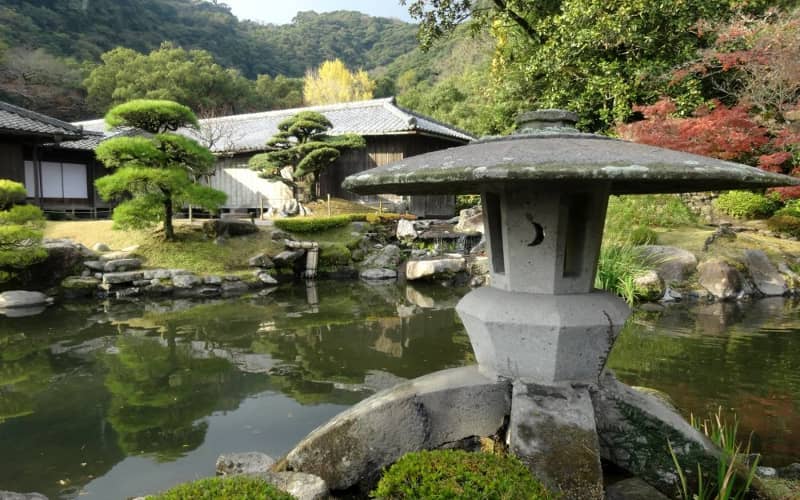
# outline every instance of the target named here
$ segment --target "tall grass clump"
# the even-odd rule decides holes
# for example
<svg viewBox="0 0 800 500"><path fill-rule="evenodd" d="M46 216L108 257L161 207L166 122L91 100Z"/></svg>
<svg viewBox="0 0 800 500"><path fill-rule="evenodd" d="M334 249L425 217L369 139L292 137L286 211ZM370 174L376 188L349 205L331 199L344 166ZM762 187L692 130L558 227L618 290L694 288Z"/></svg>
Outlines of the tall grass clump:
<svg viewBox="0 0 800 500"><path fill-rule="evenodd" d="M647 270L647 262L639 250L632 244L625 242L609 242L602 245L600 254L597 273L595 279L595 287L617 294L631 305L636 301L638 295L635 284L635 278Z"/></svg>
<svg viewBox="0 0 800 500"><path fill-rule="evenodd" d="M680 480L680 495L683 500L739 500L747 497L758 466L759 456L750 463L746 460L750 457L751 435L744 446L737 440L738 428L738 419L734 416L732 421L727 420L720 407L716 413L703 420L698 420L691 416L691 424L706 435L722 452L716 471L703 470L697 463L697 491L691 491L684 471L670 442L669 451Z"/></svg>

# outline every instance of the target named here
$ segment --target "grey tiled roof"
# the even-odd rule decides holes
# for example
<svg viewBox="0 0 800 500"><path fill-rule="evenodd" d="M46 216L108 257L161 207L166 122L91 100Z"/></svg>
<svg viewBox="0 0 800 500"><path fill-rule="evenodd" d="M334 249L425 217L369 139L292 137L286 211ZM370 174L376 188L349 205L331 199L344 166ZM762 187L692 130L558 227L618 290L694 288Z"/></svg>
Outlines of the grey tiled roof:
<svg viewBox="0 0 800 500"><path fill-rule="evenodd" d="M474 139L470 134L427 117L404 109L396 105L394 97L364 101L245 114L200 120L201 128L205 128L220 138L212 148L213 152L246 152L263 150L267 140L276 133L278 124L285 119L301 111L316 111L326 116L333 123L332 135L351 133L367 136L373 136L417 133L436 136L462 143L468 142ZM75 123L89 130L102 131L106 128L102 119ZM190 130L183 130L184 134L200 139L200 134Z"/></svg>
<svg viewBox="0 0 800 500"><path fill-rule="evenodd" d="M6 133L16 135L29 135L53 138L57 136L67 139L76 139L82 137L82 130L78 127L71 124L33 111L0 101L0 133Z"/></svg>

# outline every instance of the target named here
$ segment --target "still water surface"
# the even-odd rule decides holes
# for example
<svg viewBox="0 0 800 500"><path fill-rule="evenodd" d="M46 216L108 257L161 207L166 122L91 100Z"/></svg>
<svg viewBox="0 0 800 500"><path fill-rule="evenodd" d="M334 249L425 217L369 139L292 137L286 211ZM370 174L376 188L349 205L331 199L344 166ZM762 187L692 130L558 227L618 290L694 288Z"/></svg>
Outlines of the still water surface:
<svg viewBox="0 0 800 500"><path fill-rule="evenodd" d="M264 297L205 302L175 301L104 304L92 302L54 306L41 315L22 318L0 318L0 490L39 491L53 498L117 499L157 491L183 481L211 474L219 453L257 450L279 457L313 428L354 403L402 379L474 362L469 342L453 308L463 290L451 290L434 285L413 287L329 282L312 287L283 287ZM766 463L778 465L800 460L800 306L784 300L767 300L746 304L674 307L658 313L637 313L629 322L612 355L611 365L624 382L665 390L685 414L704 415L720 406L738 409L744 433L754 432L754 447L766 454Z"/></svg>

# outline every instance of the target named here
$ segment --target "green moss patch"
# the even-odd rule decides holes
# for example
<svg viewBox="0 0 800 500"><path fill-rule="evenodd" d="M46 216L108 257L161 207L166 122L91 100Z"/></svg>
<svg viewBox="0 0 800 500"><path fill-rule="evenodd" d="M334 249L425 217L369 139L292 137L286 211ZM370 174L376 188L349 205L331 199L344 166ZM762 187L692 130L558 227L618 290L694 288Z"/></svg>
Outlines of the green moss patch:
<svg viewBox="0 0 800 500"><path fill-rule="evenodd" d="M432 498L465 499L528 499L533 500L554 498L517 458L509 455L497 455L485 453L473 453L460 450L437 450L410 453L405 455L386 471L372 494L377 499L409 499Z"/></svg>
<svg viewBox="0 0 800 500"><path fill-rule="evenodd" d="M192 482L179 485L161 494L146 497L151 500L217 500L221 499L240 500L291 500L296 497L277 489L261 479L239 476L224 478L207 478Z"/></svg>

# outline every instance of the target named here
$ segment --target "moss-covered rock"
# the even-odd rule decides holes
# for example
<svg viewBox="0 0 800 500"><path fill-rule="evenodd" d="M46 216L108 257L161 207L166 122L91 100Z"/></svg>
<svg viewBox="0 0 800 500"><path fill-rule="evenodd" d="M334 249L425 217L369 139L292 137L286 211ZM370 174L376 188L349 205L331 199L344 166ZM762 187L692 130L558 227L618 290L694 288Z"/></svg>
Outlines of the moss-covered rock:
<svg viewBox="0 0 800 500"><path fill-rule="evenodd" d="M60 286L66 297L87 297L93 295L96 291L100 283L99 279L93 277L71 276L66 278L61 282Z"/></svg>

